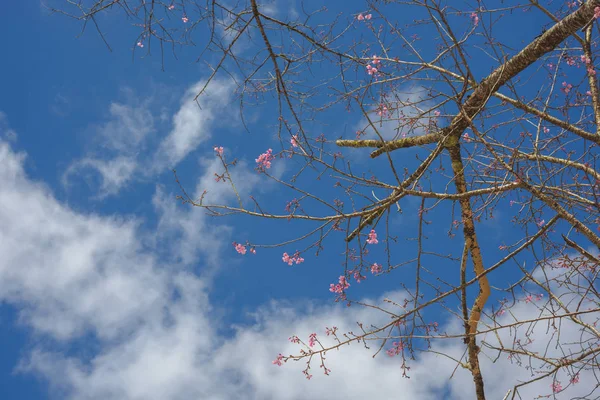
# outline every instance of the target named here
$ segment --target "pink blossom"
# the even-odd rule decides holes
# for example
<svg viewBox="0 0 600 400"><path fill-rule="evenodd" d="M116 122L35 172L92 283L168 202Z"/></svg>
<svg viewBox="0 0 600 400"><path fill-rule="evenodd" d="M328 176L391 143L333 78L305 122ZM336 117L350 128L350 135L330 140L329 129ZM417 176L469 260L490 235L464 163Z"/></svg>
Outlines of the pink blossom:
<svg viewBox="0 0 600 400"><path fill-rule="evenodd" d="M357 17L357 20L361 21L364 20L364 16L361 14L360 13Z"/></svg>
<svg viewBox="0 0 600 400"><path fill-rule="evenodd" d="M297 135L293 135L290 141L292 146L294 147L298 147L298 140Z"/></svg>
<svg viewBox="0 0 600 400"><path fill-rule="evenodd" d="M373 55L372 58L373 59L372 62L374 65L380 64L381 62L379 58L375 55Z"/></svg>
<svg viewBox="0 0 600 400"><path fill-rule="evenodd" d="M168 5L168 9L170 10L174 10L175 8L175 7L172 3L169 7Z"/></svg>
<svg viewBox="0 0 600 400"><path fill-rule="evenodd" d="M258 159L255 160L258 165L257 167L259 171L264 171L264 169L269 169L271 166L271 162L274 158L273 154L272 153L272 149L268 149L266 152L261 154Z"/></svg>
<svg viewBox="0 0 600 400"><path fill-rule="evenodd" d="M464 133L463 136L464 141L467 143L469 143L471 141L470 137L468 133Z"/></svg>
<svg viewBox="0 0 600 400"><path fill-rule="evenodd" d="M138 47L143 48L144 46L144 44L140 41L138 41L137 44Z"/></svg>
<svg viewBox="0 0 600 400"><path fill-rule="evenodd" d="M439 110L435 110L434 113L435 116L438 117L440 116L441 112Z"/></svg>
<svg viewBox="0 0 600 400"><path fill-rule="evenodd" d="M479 17L478 17L477 13L473 12L470 15L470 16L473 22L474 26L477 26L479 21Z"/></svg>
<svg viewBox="0 0 600 400"><path fill-rule="evenodd" d="M224 151L223 147L214 147L214 151L220 156L222 156Z"/></svg>
<svg viewBox="0 0 600 400"><path fill-rule="evenodd" d="M186 23L190 20L185 16L182 17L182 22L185 23Z"/></svg>
<svg viewBox="0 0 600 400"><path fill-rule="evenodd" d="M371 273L374 274L378 274L382 272L382 267L376 263L374 263L371 267Z"/></svg>
<svg viewBox="0 0 600 400"><path fill-rule="evenodd" d="M374 229L372 229L368 235L367 243L370 244L378 244L377 234L376 233Z"/></svg>
<svg viewBox="0 0 600 400"><path fill-rule="evenodd" d="M280 353L274 361L272 361L272 364L279 366L282 366L283 355Z"/></svg>
<svg viewBox="0 0 600 400"><path fill-rule="evenodd" d="M316 333L312 333L309 335L309 339L308 343L309 347L313 347L315 345L316 341Z"/></svg>
<svg viewBox="0 0 600 400"><path fill-rule="evenodd" d="M296 344L300 343L300 339L297 336L293 335L295 336L291 336L289 339L290 342Z"/></svg>
<svg viewBox="0 0 600 400"><path fill-rule="evenodd" d="M402 342L393 342L393 347L389 349L386 351L389 356L392 357L401 353L404 347Z"/></svg>
<svg viewBox="0 0 600 400"><path fill-rule="evenodd" d="M372 14L366 14L364 17L365 20L370 20L372 18Z"/></svg>
<svg viewBox="0 0 600 400"><path fill-rule="evenodd" d="M368 75L377 75L378 71L377 68L372 67L370 64L366 66L367 71Z"/></svg>
<svg viewBox="0 0 600 400"><path fill-rule="evenodd" d="M346 277L342 275L342 276L339 277L339 283L337 284L330 284L330 292L339 293L341 293L351 285L346 281Z"/></svg>
<svg viewBox="0 0 600 400"><path fill-rule="evenodd" d="M544 127L543 130L544 133L549 133L550 131L550 129L546 127Z"/></svg>
<svg viewBox="0 0 600 400"><path fill-rule="evenodd" d="M327 336L331 335L335 335L336 332L338 328L335 326L334 325L331 329L327 327L326 328L326 334Z"/></svg>
<svg viewBox="0 0 600 400"><path fill-rule="evenodd" d="M388 109L385 105L381 104L378 109L377 114L379 116L386 117L388 113Z"/></svg>
<svg viewBox="0 0 600 400"><path fill-rule="evenodd" d="M246 254L247 248L246 250L246 246L239 244L235 242L233 242L233 245L235 249L238 253L243 255Z"/></svg>
<svg viewBox="0 0 600 400"><path fill-rule="evenodd" d="M579 381L579 374L577 374L573 376L570 381L573 384L577 384Z"/></svg>
<svg viewBox="0 0 600 400"><path fill-rule="evenodd" d="M366 277L362 275L357 271L358 272L354 272L353 276L357 283L360 283L361 281L366 279Z"/></svg>
<svg viewBox="0 0 600 400"><path fill-rule="evenodd" d="M551 384L551 387L554 393L560 392L563 389L559 381L556 381Z"/></svg>
<svg viewBox="0 0 600 400"><path fill-rule="evenodd" d="M250 253L255 254L256 254L256 251L254 247L253 247L249 249Z"/></svg>
<svg viewBox="0 0 600 400"><path fill-rule="evenodd" d="M532 295L527 295L525 299L525 302L528 303L532 301Z"/></svg>
<svg viewBox="0 0 600 400"><path fill-rule="evenodd" d="M506 311L503 309L499 310L496 314L496 316L503 316L501 315L505 314Z"/></svg>
<svg viewBox="0 0 600 400"><path fill-rule="evenodd" d="M284 262L291 266L293 263L299 264L305 261L304 258L301 257L299 252L297 250L294 256L290 256L285 252L283 253L282 260Z"/></svg>
<svg viewBox="0 0 600 400"><path fill-rule="evenodd" d="M567 82L563 82L562 85L564 87L560 89L566 94L568 94L571 90L573 86L571 85L573 84L568 84Z"/></svg>

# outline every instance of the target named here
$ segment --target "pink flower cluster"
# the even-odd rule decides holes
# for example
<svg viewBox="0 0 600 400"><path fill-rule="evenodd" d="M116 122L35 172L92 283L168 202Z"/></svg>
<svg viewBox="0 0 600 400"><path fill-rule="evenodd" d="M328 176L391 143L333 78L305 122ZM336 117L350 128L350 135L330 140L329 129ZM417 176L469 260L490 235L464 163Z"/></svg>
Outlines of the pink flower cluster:
<svg viewBox="0 0 600 400"><path fill-rule="evenodd" d="M346 277L342 275L342 276L339 277L339 283L337 284L330 284L330 292L337 293L342 293L345 289L349 288L350 284L346 281Z"/></svg>
<svg viewBox="0 0 600 400"><path fill-rule="evenodd" d="M586 69L589 75L594 75L597 73L596 72L592 63L592 60L586 55L582 55L581 57L581 61L585 63L586 67Z"/></svg>
<svg viewBox="0 0 600 400"><path fill-rule="evenodd" d="M371 266L371 273L374 274L378 274L382 272L382 268L379 264L375 263Z"/></svg>
<svg viewBox="0 0 600 400"><path fill-rule="evenodd" d="M477 26L479 21L479 17L478 17L477 13L473 12L470 14L470 18L472 19L474 26Z"/></svg>
<svg viewBox="0 0 600 400"><path fill-rule="evenodd" d="M170 10L174 10L175 6L172 4L168 6L169 11Z"/></svg>
<svg viewBox="0 0 600 400"><path fill-rule="evenodd" d="M563 88L561 88L561 92L562 91L566 94L568 94L572 89L572 84L565 82L562 83Z"/></svg>
<svg viewBox="0 0 600 400"><path fill-rule="evenodd" d="M282 366L283 355L280 353L274 361L272 361L272 364L279 366Z"/></svg>
<svg viewBox="0 0 600 400"><path fill-rule="evenodd" d="M272 153L272 149L268 149L265 153L263 153L258 157L260 158L255 159L256 163L258 164L257 167L259 171L264 171L265 169L269 169L271 166L271 161L275 158Z"/></svg>
<svg viewBox="0 0 600 400"><path fill-rule="evenodd" d="M357 19L358 21L369 20L372 18L372 14L367 14L363 16L363 14L359 14L357 17Z"/></svg>
<svg viewBox="0 0 600 400"><path fill-rule="evenodd" d="M562 391L562 386L559 381L556 381L551 384L552 391L555 393Z"/></svg>
<svg viewBox="0 0 600 400"><path fill-rule="evenodd" d="M304 262L304 258L301 257L299 252L297 250L294 255L290 257L286 252L284 252L282 258L283 262L284 262L291 266L293 264L299 264L303 262Z"/></svg>
<svg viewBox="0 0 600 400"><path fill-rule="evenodd" d="M224 151L223 147L214 147L214 151L220 156L222 156Z"/></svg>
<svg viewBox="0 0 600 400"><path fill-rule="evenodd" d="M379 58L375 55L372 57L372 61L368 64L367 64L366 68L368 75L373 76L377 79L380 75L380 67L381 62ZM373 66L371 64L372 62Z"/></svg>
<svg viewBox="0 0 600 400"><path fill-rule="evenodd" d="M355 271L357 272L354 272L353 276L357 283L360 283L361 281L366 279L366 276L361 275L359 271Z"/></svg>
<svg viewBox="0 0 600 400"><path fill-rule="evenodd" d="M185 23L186 23L190 20L185 16L182 17L182 22Z"/></svg>
<svg viewBox="0 0 600 400"><path fill-rule="evenodd" d="M295 336L291 336L289 339L290 342L296 344L300 343L300 339L297 336L293 335Z"/></svg>
<svg viewBox="0 0 600 400"><path fill-rule="evenodd" d="M290 141L292 146L294 147L298 147L298 140L297 135L293 135Z"/></svg>
<svg viewBox="0 0 600 400"><path fill-rule="evenodd" d="M142 41L138 41L137 44L138 47L143 48L144 46L143 42Z"/></svg>
<svg viewBox="0 0 600 400"><path fill-rule="evenodd" d="M385 118L386 117L388 116L389 112L389 111L386 105L382 104L381 103L377 110L377 115Z"/></svg>
<svg viewBox="0 0 600 400"><path fill-rule="evenodd" d="M245 255L247 251L247 250L246 246L235 242L232 243L232 244L237 252L240 254ZM256 251L253 246L249 250L251 254L256 254Z"/></svg>
<svg viewBox="0 0 600 400"><path fill-rule="evenodd" d="M308 343L309 347L313 347L315 345L316 341L316 333L312 333L309 335L309 339Z"/></svg>
<svg viewBox="0 0 600 400"><path fill-rule="evenodd" d="M393 342L393 347L389 349L386 351L389 356L392 357L401 353L404 348L402 342Z"/></svg>
<svg viewBox="0 0 600 400"><path fill-rule="evenodd" d="M368 235L367 243L370 244L378 244L377 234L373 228Z"/></svg>

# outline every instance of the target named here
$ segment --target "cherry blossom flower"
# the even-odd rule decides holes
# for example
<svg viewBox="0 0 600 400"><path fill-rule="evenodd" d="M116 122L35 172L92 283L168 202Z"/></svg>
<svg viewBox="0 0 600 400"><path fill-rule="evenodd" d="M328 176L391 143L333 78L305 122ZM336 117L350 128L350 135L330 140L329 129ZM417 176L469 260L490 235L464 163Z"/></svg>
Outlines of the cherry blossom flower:
<svg viewBox="0 0 600 400"><path fill-rule="evenodd" d="M282 260L284 262L291 266L293 263L299 264L305 261L304 258L301 257L299 252L298 251L293 255L295 256L290 256L285 252L283 253Z"/></svg>
<svg viewBox="0 0 600 400"><path fill-rule="evenodd" d="M257 167L259 171L264 171L264 169L269 169L271 166L271 161L275 158L272 153L272 149L268 149L265 153L263 153L258 157L260 158L255 159L256 163L258 164Z"/></svg>
<svg viewBox="0 0 600 400"><path fill-rule="evenodd" d="M366 279L366 277L360 274L360 272L356 271L358 272L354 272L353 276L357 283L360 283L361 281Z"/></svg>
<svg viewBox="0 0 600 400"><path fill-rule="evenodd" d="M361 14L360 14L357 16L357 20L362 21L364 20L364 16Z"/></svg>
<svg viewBox="0 0 600 400"><path fill-rule="evenodd" d="M169 11L170 10L174 10L175 9L175 5L172 4L168 6Z"/></svg>
<svg viewBox="0 0 600 400"><path fill-rule="evenodd" d="M331 329L327 327L326 328L326 334L327 336L331 335L335 335L335 334L338 329L336 326L333 326Z"/></svg>
<svg viewBox="0 0 600 400"><path fill-rule="evenodd" d="M289 339L290 342L296 344L300 343L300 339L297 336L293 335L295 336L291 336Z"/></svg>
<svg viewBox="0 0 600 400"><path fill-rule="evenodd" d="M573 376L570 380L571 384L577 384L579 381L579 374L577 374Z"/></svg>
<svg viewBox="0 0 600 400"><path fill-rule="evenodd" d="M371 273L374 274L378 274L382 272L382 268L379 264L375 263L371 266Z"/></svg>
<svg viewBox="0 0 600 400"><path fill-rule="evenodd" d="M283 355L280 353L274 361L272 361L272 364L279 366L282 366Z"/></svg>
<svg viewBox="0 0 600 400"><path fill-rule="evenodd" d="M224 151L223 147L214 147L214 151L220 156L222 156Z"/></svg>
<svg viewBox="0 0 600 400"><path fill-rule="evenodd" d="M233 245L236 251L240 254L245 255L247 250L245 245L239 244L235 242L233 242Z"/></svg>
<svg viewBox="0 0 600 400"><path fill-rule="evenodd" d="M378 72L378 69L374 67L373 68L370 64L366 66L367 71L368 75L374 75L376 76Z"/></svg>
<svg viewBox="0 0 600 400"><path fill-rule="evenodd" d="M565 82L562 83L563 88L561 88L561 92L562 91L566 94L568 94L571 90L573 86L572 85L572 84Z"/></svg>
<svg viewBox="0 0 600 400"><path fill-rule="evenodd" d="M364 17L365 20L370 20L372 18L372 14L366 14Z"/></svg>
<svg viewBox="0 0 600 400"><path fill-rule="evenodd" d="M403 343L401 342L394 342L393 341L392 346L394 346L386 351L389 356L392 357L401 353L404 347Z"/></svg>
<svg viewBox="0 0 600 400"><path fill-rule="evenodd" d="M551 384L552 391L555 393L562 391L563 388L562 387L559 381L556 381Z"/></svg>
<svg viewBox="0 0 600 400"><path fill-rule="evenodd" d="M138 47L143 48L144 46L144 44L140 41L138 41L137 44Z"/></svg>
<svg viewBox="0 0 600 400"><path fill-rule="evenodd" d="M477 13L473 12L470 14L470 18L472 19L474 26L477 26L479 21L479 17L478 17Z"/></svg>
<svg viewBox="0 0 600 400"><path fill-rule="evenodd" d="M330 284L330 292L337 293L342 293L345 289L349 288L350 284L346 281L346 277L342 275L342 276L339 277L339 283L337 284Z"/></svg>
<svg viewBox="0 0 600 400"><path fill-rule="evenodd" d="M369 244L378 244L377 234L376 233L374 229L373 229L369 232L367 242Z"/></svg>
<svg viewBox="0 0 600 400"><path fill-rule="evenodd" d="M290 141L292 146L294 147L298 147L298 140L297 135L293 135Z"/></svg>
<svg viewBox="0 0 600 400"><path fill-rule="evenodd" d="M190 20L185 16L182 17L182 22L185 23L186 23Z"/></svg>
<svg viewBox="0 0 600 400"><path fill-rule="evenodd" d="M308 343L309 347L313 347L314 346L316 342L316 338L317 334L316 333L312 333L309 335L309 339Z"/></svg>
<svg viewBox="0 0 600 400"><path fill-rule="evenodd" d="M463 136L463 138L466 143L470 143L471 141L471 139L468 133L464 133Z"/></svg>

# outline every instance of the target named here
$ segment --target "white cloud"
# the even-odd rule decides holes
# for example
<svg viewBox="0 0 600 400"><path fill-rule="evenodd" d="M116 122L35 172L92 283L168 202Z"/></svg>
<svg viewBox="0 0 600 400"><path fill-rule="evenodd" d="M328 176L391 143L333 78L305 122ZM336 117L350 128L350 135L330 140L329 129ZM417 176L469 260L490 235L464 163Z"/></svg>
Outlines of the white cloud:
<svg viewBox="0 0 600 400"><path fill-rule="evenodd" d="M199 97L197 103L193 100L206 83L202 81L194 85L188 90L183 98L179 109L173 118L173 128L169 134L161 143L155 154L155 159L151 167L153 171L161 171L166 168L172 168L200 145L212 137L212 129L218 129L218 123L222 126L230 126L231 114L228 110L227 106L233 97L235 86L231 80L220 80L216 79L211 82L207 91Z"/></svg>
<svg viewBox="0 0 600 400"><path fill-rule="evenodd" d="M218 336L224 322L213 314L208 296L210 281L160 262L153 248L144 246L145 234L136 220L77 213L57 201L46 187L30 180L23 171L24 155L14 153L7 143L0 142L0 252L0 300L18 308L22 323L31 327L36 335L52 340L38 340L20 366L20 371L36 373L48 380L64 399L174 400L195 398L210 399L365 399L395 399L399 396L420 400L473 398L470 374L462 369L449 381L455 362L431 353L410 361L410 380L401 378L400 360L383 355L373 359L376 343L368 351L360 344L353 344L327 354L327 366L333 370L330 377L323 376L318 361L313 364L314 379L308 381L302 376L303 362L289 362L280 368L270 364L278 353L297 353L298 347L285 339L295 333L305 340L310 332L317 332L322 339L325 327L338 326L342 332L350 330L359 331L355 322L382 323L384 315L368 309L327 304L319 306L307 301L290 306L278 300L255 311L253 323L238 327L232 337ZM489 398L502 398L510 386L528 374L525 365L517 367L504 358L493 364L482 357ZM64 346L53 346L53 339L68 344L78 340L85 345L90 335L98 342L98 349L67 354L61 352ZM435 343L435 348L460 358L465 347L458 340ZM548 392L549 381L545 380L525 390L524 399ZM580 333L563 320L561 341L577 341ZM522 318L537 315L537 310L524 302L512 310ZM592 377L585 376L570 394L594 388ZM169 216L165 198L159 193L156 200L165 216ZM547 331L537 328L532 334L543 346ZM441 329L451 333L457 325L447 325ZM224 191L219 196L230 198Z"/></svg>
<svg viewBox="0 0 600 400"><path fill-rule="evenodd" d="M91 169L100 174L102 181L95 198L100 199L117 194L132 178L137 166L136 160L132 158L124 156L120 156L115 158L107 160L85 158L72 163L65 172L62 177L62 182L65 187L70 186L70 180L72 175L85 175L86 169Z"/></svg>

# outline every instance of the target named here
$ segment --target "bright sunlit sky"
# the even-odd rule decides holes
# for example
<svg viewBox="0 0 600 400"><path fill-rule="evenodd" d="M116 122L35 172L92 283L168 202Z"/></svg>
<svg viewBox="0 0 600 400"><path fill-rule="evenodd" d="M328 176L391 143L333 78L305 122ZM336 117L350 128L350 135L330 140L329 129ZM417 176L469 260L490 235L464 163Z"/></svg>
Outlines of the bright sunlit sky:
<svg viewBox="0 0 600 400"><path fill-rule="evenodd" d="M109 51L91 24L81 36L81 24L62 16L49 14L38 0L5 1L0 19L3 54L0 79L0 394L1 399L364 399L472 399L471 375L461 370L450 380L455 363L430 353L411 362L410 380L401 378L400 361L383 353L372 359L378 345L368 350L358 343L328 355L332 376L324 377L317 362L312 366L313 380L307 381L302 374L304 362L273 366L277 354L299 353L287 338L296 334L306 341L312 331L323 337L327 326L357 331L356 321L368 323L387 322L385 314L336 302L328 287L343 273L343 233L334 232L317 258L314 248L303 254L305 263L291 267L281 261L281 253L306 249L308 241L275 248L257 248L257 254L237 255L231 243L273 244L293 239L315 228L315 224L236 217L214 218L175 199L181 192L172 172L174 167L184 188L196 197L206 189L209 202L235 204L231 190L213 179L223 169L212 148L223 145L225 156L240 160L232 172L244 199L251 195L275 213L284 214L286 203L298 196L255 172L255 158L267 149L290 148L276 137L273 99L258 106L247 104L242 123L232 81L224 74L218 76L200 100L201 110L192 100L210 73L207 63L216 64L217 54L202 54L199 47L177 47L177 60L167 48L162 71L160 52L154 47L151 55L136 46L138 30L120 12L102 17L101 27L113 51ZM366 278L355 297L380 301L384 295L402 302L404 297L400 281L413 284L413 271ZM358 109L348 112L341 107L326 112L326 118L308 126L325 134L328 139L352 138L362 120ZM531 12L510 20L519 26L518 34L509 25L499 25L496 34L516 51L539 33L547 21L541 13ZM486 360L489 399L501 398L521 374L530 374L502 360L493 366ZM501 218L510 212L506 205L481 224L494 232L481 243L492 261L514 228ZM419 201L408 201L389 224L404 233L416 231ZM363 2L353 0L328 4L330 17L341 11L343 21L367 10ZM362 173L385 165L385 160L370 161L365 150L342 150ZM452 220L441 210L432 212L429 220L443 219L443 226L428 225L430 241L446 237ZM300 164L299 160L276 159L270 172L287 180ZM293 17L301 8L294 0L279 0L269 6L280 18ZM332 199L336 197L331 180L321 183L310 174L300 182ZM432 309L427 320L439 322L443 331L461 331L455 320L451 324ZM482 77L496 64L473 54L474 71ZM440 344L438 349L461 358L463 348L460 341ZM441 277L458 280L448 261L435 261ZM532 396L549 392L547 380L523 392ZM399 241L396 255L414 250L414 242ZM398 23L407 24L414 18L398 6ZM406 166L415 165L415 150L396 154L407 159ZM523 303L514 308L515 315L536 312ZM372 248L371 255L385 261L384 246ZM461 254L445 242L438 252ZM403 89L414 94L420 90L408 82ZM426 53L427 33L419 32ZM304 7L315 9L317 2L307 1ZM502 285L506 276L491 274ZM584 383L570 393L586 390ZM356 27L357 38L367 34ZM498 298L489 304L498 307Z"/></svg>

